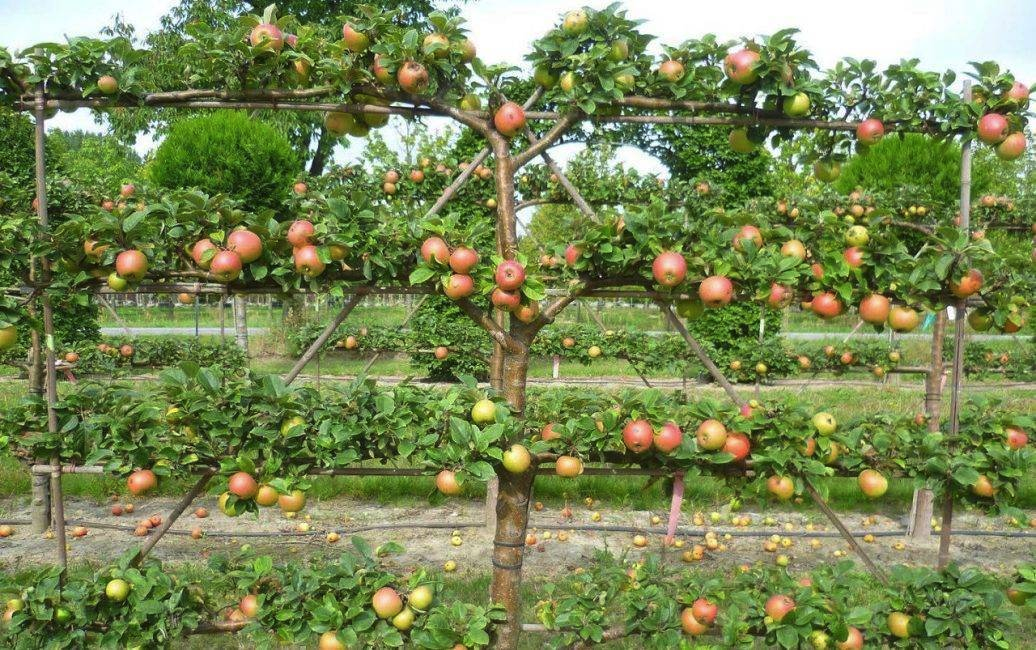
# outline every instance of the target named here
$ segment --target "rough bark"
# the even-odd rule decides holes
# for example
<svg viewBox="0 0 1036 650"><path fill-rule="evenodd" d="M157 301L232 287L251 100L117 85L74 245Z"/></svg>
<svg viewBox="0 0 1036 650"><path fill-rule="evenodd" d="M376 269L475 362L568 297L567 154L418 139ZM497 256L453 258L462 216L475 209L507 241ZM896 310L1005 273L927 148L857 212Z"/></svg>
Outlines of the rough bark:
<svg viewBox="0 0 1036 650"><path fill-rule="evenodd" d="M495 647L504 650L513 650L517 648L521 630L521 608L520 591L525 540L535 470L531 468L524 473L516 475L505 471L499 474L499 490L496 505L496 523L492 557L493 573L490 595L492 602L504 605L507 612L507 622L498 628ZM503 359L502 393L516 417L523 417L526 397L526 382L529 360L527 351L518 353L504 350Z"/></svg>
<svg viewBox="0 0 1036 650"><path fill-rule="evenodd" d="M333 150L335 140L330 135L325 128L321 125L315 151L309 167L309 174L312 176L319 176L323 173L328 160Z"/></svg>

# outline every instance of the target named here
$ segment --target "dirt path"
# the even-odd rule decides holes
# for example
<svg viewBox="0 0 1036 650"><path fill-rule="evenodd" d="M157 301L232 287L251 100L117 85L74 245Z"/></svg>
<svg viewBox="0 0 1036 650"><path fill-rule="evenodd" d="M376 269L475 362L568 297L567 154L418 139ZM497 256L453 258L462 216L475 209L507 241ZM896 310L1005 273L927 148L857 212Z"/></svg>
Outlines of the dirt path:
<svg viewBox="0 0 1036 650"><path fill-rule="evenodd" d="M461 573L489 574L491 534L483 525L483 506L477 501L451 501L439 507L418 503L410 507L393 507L341 498L309 504L305 512L309 519L287 519L275 509L231 519L219 512L214 498L205 497L194 505L207 507L211 515L203 520L186 514L156 547L154 555L165 560L195 562L213 553L230 552L246 543L281 560L338 553L355 531L375 546L390 541L399 542L406 551L389 559L398 568L441 567L448 559L456 562ZM660 531L667 514L660 508L658 512L596 510L579 503L569 521L562 518L558 508L532 512L530 533L537 539L526 555L526 576L545 578L583 564L599 548L614 552L657 553L662 550ZM706 553L704 565L732 566L759 561L774 562L778 554L787 555L793 568L805 568L836 560L849 547L819 513L771 513L777 522L765 526L762 513L738 512L752 520L750 527L715 526L717 541L726 548ZM106 562L141 542L128 530L113 530L95 524L124 526L130 529L143 517L167 513L175 502L171 499L146 499L135 502L135 513L117 518L109 513L110 506L83 500L66 500L66 513L71 522L89 522L87 536L69 541L71 559ZM876 535L874 541L862 544L881 567L897 563L934 564L938 546L938 536L916 541L904 536L900 522L889 517L848 514L843 518L851 531ZM951 556L962 564L979 564L994 571L1007 571L1036 557L1036 531L1029 530L1024 537L955 536ZM13 571L55 560L54 542L30 533L28 525L17 525L13 536L0 540L0 568ZM999 521L964 511L955 521L956 530L1010 531ZM0 502L0 519L28 520L30 514L25 499ZM682 551L704 542L700 530L686 512L679 525L700 531L680 537L685 545L673 555L675 562ZM786 538L776 553L763 550L763 543L773 534ZM578 526L598 527L604 525L631 527L630 531L577 530ZM650 540L646 549L632 549L632 539L640 531ZM338 544L328 544L324 534L334 529L343 535ZM198 541L187 534L196 525L208 534ZM460 531L461 546L451 545L452 531ZM296 530L303 521L312 528L307 534ZM592 522L593 512L601 512L601 522ZM653 514L662 518L661 524L651 524ZM416 527L423 522L440 526L436 528ZM399 528L375 528L391 522ZM731 513L722 512L721 521L727 522ZM563 529L567 534L567 541L557 539Z"/></svg>

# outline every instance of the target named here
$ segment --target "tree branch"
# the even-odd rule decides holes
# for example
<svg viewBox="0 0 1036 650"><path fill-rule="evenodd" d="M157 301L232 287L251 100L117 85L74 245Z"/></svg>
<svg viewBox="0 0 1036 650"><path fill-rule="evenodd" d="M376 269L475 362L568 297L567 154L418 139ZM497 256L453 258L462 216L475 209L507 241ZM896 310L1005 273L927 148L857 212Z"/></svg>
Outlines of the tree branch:
<svg viewBox="0 0 1036 650"><path fill-rule="evenodd" d="M309 362L313 358L366 294L365 292L358 292L351 295L338 314L326 327L295 364L284 378L285 384L291 384L297 377Z"/></svg>
<svg viewBox="0 0 1036 650"><path fill-rule="evenodd" d="M473 321L487 331L494 340L506 349L515 353L521 353L525 352L525 347L501 327L488 313L483 311L468 298L463 298L456 301L457 306Z"/></svg>
<svg viewBox="0 0 1036 650"><path fill-rule="evenodd" d="M564 114L541 138L513 157L516 171L547 150L574 125L586 116L581 110L575 108Z"/></svg>

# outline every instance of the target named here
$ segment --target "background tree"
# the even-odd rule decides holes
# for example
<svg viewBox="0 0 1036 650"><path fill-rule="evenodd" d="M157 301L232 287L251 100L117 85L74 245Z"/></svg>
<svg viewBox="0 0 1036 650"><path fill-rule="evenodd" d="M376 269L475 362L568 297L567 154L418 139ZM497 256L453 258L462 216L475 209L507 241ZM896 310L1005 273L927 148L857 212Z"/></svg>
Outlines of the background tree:
<svg viewBox="0 0 1036 650"><path fill-rule="evenodd" d="M733 151L729 145L729 128L701 126L673 125L654 125L648 129L638 129L627 143L637 146L658 159L667 167L673 179L688 181L706 181L721 186L722 190L731 203L739 203L750 198L773 195L773 187L770 169L772 156L765 148L760 147L750 154L741 154Z"/></svg>
<svg viewBox="0 0 1036 650"><path fill-rule="evenodd" d="M243 201L250 209L279 208L288 197L292 183L298 172L298 157L285 136L271 125L253 120L246 113L227 111L205 115L178 122L158 149L148 174L158 185L170 188L198 188L210 194L224 194Z"/></svg>
<svg viewBox="0 0 1036 650"><path fill-rule="evenodd" d="M865 155L854 156L843 166L841 176L836 182L836 189L847 193L858 187L871 191L915 191L921 196L947 206L960 199L961 148L957 143L946 141L941 142L918 134L908 134L903 137L886 137ZM992 161L986 156L980 155L975 158L972 170L972 195L976 196L988 191L993 180Z"/></svg>
<svg viewBox="0 0 1036 650"><path fill-rule="evenodd" d="M53 141L59 153L57 163L64 171L67 177L73 180L84 194L91 200L98 203L113 196L119 185L138 176L142 162L139 156L129 147L113 138L98 134L81 131L66 132L58 130L49 134L48 139Z"/></svg>

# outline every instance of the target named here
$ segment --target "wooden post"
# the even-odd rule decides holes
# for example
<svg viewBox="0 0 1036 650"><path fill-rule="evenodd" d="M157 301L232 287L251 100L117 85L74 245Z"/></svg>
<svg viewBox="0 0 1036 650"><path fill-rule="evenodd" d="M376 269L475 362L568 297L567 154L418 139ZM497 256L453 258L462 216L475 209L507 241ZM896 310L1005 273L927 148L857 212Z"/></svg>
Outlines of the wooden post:
<svg viewBox="0 0 1036 650"><path fill-rule="evenodd" d="M947 314L945 308L937 314L932 336L929 371L926 375L924 411L927 418L928 431L934 432L939 430L942 392L943 363L942 358L944 337L947 319ZM930 489L921 488L914 491L908 523L908 536L922 538L930 536L932 529L932 519L934 511L934 494Z"/></svg>
<svg viewBox="0 0 1036 650"><path fill-rule="evenodd" d="M233 301L233 309L235 336L235 343L244 350L247 357L248 349L248 332L247 325L246 296L239 294L235 294L232 299Z"/></svg>
<svg viewBox="0 0 1036 650"><path fill-rule="evenodd" d="M44 333L43 345L45 357L45 388L48 432L53 435L58 433L55 405L57 401L57 387L53 311L49 292L48 288L41 293ZM44 234L49 229L45 160L45 108L46 102L44 87L41 83L36 90L35 144L36 185L39 223ZM60 454L52 457L52 464L57 465L57 470L51 473L50 482L53 527L55 534L59 560L63 573L67 568L66 536L61 477ZM45 256L39 260L42 280L45 284L51 281L51 266Z"/></svg>
<svg viewBox="0 0 1036 650"><path fill-rule="evenodd" d="M347 317L364 296L364 293L358 292L349 297L338 314L325 328L317 338L297 361L291 370L285 375L284 380L286 384L292 383Z"/></svg>
<svg viewBox="0 0 1036 650"><path fill-rule="evenodd" d="M954 339L950 410L950 429L947 444L954 444L959 434L960 396L963 380L963 370L964 340L966 317L966 299L958 299L955 304ZM944 568L949 561L952 525L954 492L952 476L948 474L946 478L938 559L938 569ZM969 140L962 145L960 211L960 226L966 235L970 233L971 148L973 143ZM964 100L969 103L972 98L971 82L967 79L964 83Z"/></svg>

